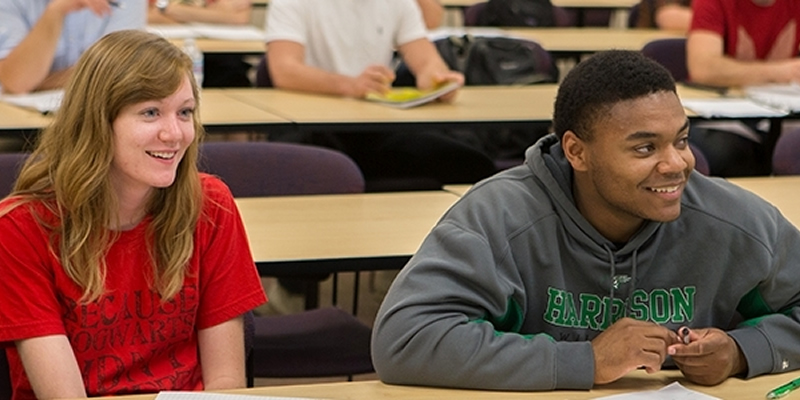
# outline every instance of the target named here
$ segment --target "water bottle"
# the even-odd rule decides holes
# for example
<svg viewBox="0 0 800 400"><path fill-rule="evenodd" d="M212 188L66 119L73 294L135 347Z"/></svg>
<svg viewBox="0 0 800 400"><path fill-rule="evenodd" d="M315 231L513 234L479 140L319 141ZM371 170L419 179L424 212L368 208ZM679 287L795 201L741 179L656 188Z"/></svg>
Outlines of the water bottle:
<svg viewBox="0 0 800 400"><path fill-rule="evenodd" d="M184 52L187 53L192 60L192 71L198 87L202 87L202 84L204 76L204 56L197 46L194 38L188 38L184 40L183 47Z"/></svg>

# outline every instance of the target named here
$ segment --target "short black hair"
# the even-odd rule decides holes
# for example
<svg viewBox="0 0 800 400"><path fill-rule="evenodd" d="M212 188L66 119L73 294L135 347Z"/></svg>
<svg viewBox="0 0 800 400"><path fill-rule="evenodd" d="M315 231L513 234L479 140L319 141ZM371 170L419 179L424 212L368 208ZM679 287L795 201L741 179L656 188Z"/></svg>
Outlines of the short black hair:
<svg viewBox="0 0 800 400"><path fill-rule="evenodd" d="M571 129L580 139L591 140L591 128L599 116L603 115L615 104L621 101L633 99L662 91L676 92L675 83L669 71L659 64L638 51L611 50L597 53L576 65L567 75L559 87L554 107L553 128L558 138L562 139L565 132Z"/></svg>

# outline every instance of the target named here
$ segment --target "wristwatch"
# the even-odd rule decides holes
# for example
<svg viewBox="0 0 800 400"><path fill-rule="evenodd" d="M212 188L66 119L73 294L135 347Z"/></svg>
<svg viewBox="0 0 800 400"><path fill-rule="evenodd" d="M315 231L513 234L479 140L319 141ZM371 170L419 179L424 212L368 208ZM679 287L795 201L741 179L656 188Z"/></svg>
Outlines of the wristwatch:
<svg viewBox="0 0 800 400"><path fill-rule="evenodd" d="M169 5L169 0L156 0L155 7L159 10L161 14L165 14L167 6Z"/></svg>

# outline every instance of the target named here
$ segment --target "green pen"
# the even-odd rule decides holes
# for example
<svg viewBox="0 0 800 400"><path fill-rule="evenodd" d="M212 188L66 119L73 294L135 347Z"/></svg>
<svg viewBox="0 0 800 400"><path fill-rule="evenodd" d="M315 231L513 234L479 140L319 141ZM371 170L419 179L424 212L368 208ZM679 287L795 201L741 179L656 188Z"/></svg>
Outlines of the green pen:
<svg viewBox="0 0 800 400"><path fill-rule="evenodd" d="M796 389L800 388L800 378L791 381L774 389L767 393L766 398L769 399L775 399L780 398L785 396Z"/></svg>

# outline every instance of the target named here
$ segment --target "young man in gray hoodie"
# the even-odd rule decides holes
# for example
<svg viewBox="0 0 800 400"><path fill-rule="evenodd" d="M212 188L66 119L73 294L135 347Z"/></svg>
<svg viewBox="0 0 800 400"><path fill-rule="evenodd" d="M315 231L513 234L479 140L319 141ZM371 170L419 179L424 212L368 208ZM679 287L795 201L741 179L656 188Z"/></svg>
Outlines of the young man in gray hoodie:
<svg viewBox="0 0 800 400"><path fill-rule="evenodd" d="M389 383L503 390L587 389L616 380L639 367L653 373L665 366L677 366L689 380L713 386L734 375L748 377L800 368L800 232L766 201L721 179L692 173L695 161L688 146L689 123L669 72L637 52L614 51L599 53L577 65L560 86L555 105L553 134L540 140L527 151L525 164L476 184L440 221L390 288L375 322L372 347L374 364L381 379Z"/></svg>

